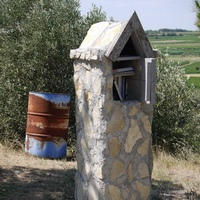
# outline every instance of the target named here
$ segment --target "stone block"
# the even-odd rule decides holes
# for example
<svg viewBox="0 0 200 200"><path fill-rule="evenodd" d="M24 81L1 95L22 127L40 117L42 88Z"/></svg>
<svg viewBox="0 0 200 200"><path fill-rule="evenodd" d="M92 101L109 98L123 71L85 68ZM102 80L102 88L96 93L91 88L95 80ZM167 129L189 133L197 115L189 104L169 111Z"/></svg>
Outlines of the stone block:
<svg viewBox="0 0 200 200"><path fill-rule="evenodd" d="M129 114L130 117L132 117L136 115L139 111L139 109L135 106L133 106L130 111Z"/></svg>
<svg viewBox="0 0 200 200"><path fill-rule="evenodd" d="M128 200L130 200L129 195L130 197L131 189L129 188L126 188L122 189L122 195L123 199Z"/></svg>
<svg viewBox="0 0 200 200"><path fill-rule="evenodd" d="M117 181L118 178L123 175L127 173L126 172L125 167L123 162L119 160L117 160L113 163L110 176L111 181L113 182Z"/></svg>
<svg viewBox="0 0 200 200"><path fill-rule="evenodd" d="M136 196L137 195L133 193L130 198L130 200L137 200Z"/></svg>
<svg viewBox="0 0 200 200"><path fill-rule="evenodd" d="M125 149L126 153L130 153L138 140L141 138L142 138L142 134L140 130L140 127L139 127L137 122L135 121L137 120L131 119L131 127L129 129L128 134L125 141Z"/></svg>
<svg viewBox="0 0 200 200"><path fill-rule="evenodd" d="M123 127L124 129L125 124L122 111L121 112L120 106L116 106L116 107L110 118L107 128L106 132L107 134L116 132L121 131L122 131Z"/></svg>
<svg viewBox="0 0 200 200"><path fill-rule="evenodd" d="M107 78L107 89L112 89L113 85L113 75L108 75Z"/></svg>
<svg viewBox="0 0 200 200"><path fill-rule="evenodd" d="M121 192L119 188L113 185L109 185L108 188L109 188L110 198L112 200L122 200L122 197Z"/></svg>
<svg viewBox="0 0 200 200"><path fill-rule="evenodd" d="M139 147L137 150L138 153L143 157L148 154L149 147L150 143L150 139L148 137Z"/></svg>
<svg viewBox="0 0 200 200"><path fill-rule="evenodd" d="M109 151L111 156L114 157L118 156L121 149L121 144L119 140L115 137L111 137L113 138L110 138L109 145Z"/></svg>
<svg viewBox="0 0 200 200"><path fill-rule="evenodd" d="M147 186L143 184L138 181L136 181L136 188L137 190L140 194L140 200L146 200L150 199L150 186Z"/></svg>
<svg viewBox="0 0 200 200"><path fill-rule="evenodd" d="M151 124L148 116L146 115L142 117L141 120L143 123L144 128L146 132L151 133Z"/></svg>
<svg viewBox="0 0 200 200"><path fill-rule="evenodd" d="M105 106L105 108L104 108L107 114L108 114L112 111L113 107L113 105L111 101L108 101Z"/></svg>
<svg viewBox="0 0 200 200"><path fill-rule="evenodd" d="M144 163L140 163L138 167L138 170L140 174L140 178L142 179L150 176L149 171L149 169L146 163L142 162Z"/></svg>

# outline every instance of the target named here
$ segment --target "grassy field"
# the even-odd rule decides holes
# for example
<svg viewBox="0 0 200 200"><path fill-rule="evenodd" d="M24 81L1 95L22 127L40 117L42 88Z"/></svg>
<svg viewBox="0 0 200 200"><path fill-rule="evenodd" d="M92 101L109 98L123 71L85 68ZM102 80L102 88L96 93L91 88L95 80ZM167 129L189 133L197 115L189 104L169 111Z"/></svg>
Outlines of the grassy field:
<svg viewBox="0 0 200 200"><path fill-rule="evenodd" d="M187 57L194 56L200 56L200 45L199 40L200 40L198 32L184 32L181 37L178 32L176 36L166 36L158 35L155 37L150 36L149 38L154 48L157 48L164 52L169 54L172 56L183 56Z"/></svg>
<svg viewBox="0 0 200 200"><path fill-rule="evenodd" d="M193 62L192 64L188 64L185 66L185 70L186 74L200 74L200 62Z"/></svg>
<svg viewBox="0 0 200 200"><path fill-rule="evenodd" d="M153 48L158 49L164 53L168 54L170 59L176 62L179 66L184 68L186 73L186 74L190 74L194 75L196 74L200 74L200 34L199 32L191 31L192 32L187 31L189 32L176 32L174 36L169 36L168 33L158 32L155 33L149 36L148 36L153 47ZM188 85L194 84L199 90L200 86L200 77L196 76L198 77L193 77L189 78L188 83Z"/></svg>
<svg viewBox="0 0 200 200"><path fill-rule="evenodd" d="M200 89L200 77L190 77L188 81L188 84L189 86L193 84L197 87L196 88Z"/></svg>

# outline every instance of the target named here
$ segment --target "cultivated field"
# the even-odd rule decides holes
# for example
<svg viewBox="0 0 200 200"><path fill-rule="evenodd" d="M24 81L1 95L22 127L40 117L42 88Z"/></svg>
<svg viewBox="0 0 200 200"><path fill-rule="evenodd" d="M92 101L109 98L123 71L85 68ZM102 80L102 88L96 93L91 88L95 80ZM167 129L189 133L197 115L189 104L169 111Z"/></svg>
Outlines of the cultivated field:
<svg viewBox="0 0 200 200"><path fill-rule="evenodd" d="M184 68L186 73L189 78L188 83L188 85L194 84L196 87L200 89L200 76L199 78L200 70L200 33L198 32L191 32L187 31L189 32L178 32L174 33L171 37L169 33L158 32L148 36L153 47L153 48L158 49L167 54L171 60L176 61L179 66Z"/></svg>
<svg viewBox="0 0 200 200"><path fill-rule="evenodd" d="M154 47L160 49L161 51L166 52L170 54L170 56L174 56L176 59L176 56L186 58L183 60L187 60L190 57L197 57L197 61L200 54L200 39L199 35L200 35L198 32L185 32L181 33L176 33L176 36L167 36L157 35L156 37L150 36L149 37L150 40L153 46Z"/></svg>

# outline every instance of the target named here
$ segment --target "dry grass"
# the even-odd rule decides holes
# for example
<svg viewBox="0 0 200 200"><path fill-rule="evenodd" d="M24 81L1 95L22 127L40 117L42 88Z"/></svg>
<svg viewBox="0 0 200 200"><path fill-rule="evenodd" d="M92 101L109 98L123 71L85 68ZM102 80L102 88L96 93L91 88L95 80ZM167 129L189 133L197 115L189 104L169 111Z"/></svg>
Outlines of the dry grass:
<svg viewBox="0 0 200 200"><path fill-rule="evenodd" d="M177 43L181 43L192 42L192 40L177 40L173 39L175 40L156 40L152 41L152 44L162 43L166 44L165 43L169 44L167 43L173 43L171 44ZM182 43L181 45L183 45Z"/></svg>
<svg viewBox="0 0 200 200"><path fill-rule="evenodd" d="M23 150L19 151L16 151L6 148L0 144L0 200L28 200L26 199L34 200L54 200L70 200L74 199L74 191L75 187L74 178L76 170L76 162L70 162L65 159L59 160L42 159L25 154ZM176 200L178 199L183 200L185 199L196 200L200 199L200 157L192 154L188 156L187 160L179 158L179 159L164 153L159 153L154 156L154 166L152 180L153 178L153 189L152 200L165 199Z"/></svg>
<svg viewBox="0 0 200 200"><path fill-rule="evenodd" d="M184 61L186 61L184 60L191 62L191 63L196 62L200 62L200 57L196 56L186 56L188 57L182 56L169 56L169 60L177 61L181 61L179 62Z"/></svg>
<svg viewBox="0 0 200 200"><path fill-rule="evenodd" d="M17 151L11 150L6 148L0 144L0 199L3 200L29 200L39 200L48 199L62 200L66 199L70 200L74 199L74 177L76 169L76 163L66 161L66 159L62 160L57 160L43 159L27 155L22 151Z"/></svg>
<svg viewBox="0 0 200 200"><path fill-rule="evenodd" d="M200 155L189 154L187 160L185 159L174 157L165 153L161 152L154 156L154 166L152 178L153 178L153 199L182 199L180 200L186 199L195 200L200 199Z"/></svg>

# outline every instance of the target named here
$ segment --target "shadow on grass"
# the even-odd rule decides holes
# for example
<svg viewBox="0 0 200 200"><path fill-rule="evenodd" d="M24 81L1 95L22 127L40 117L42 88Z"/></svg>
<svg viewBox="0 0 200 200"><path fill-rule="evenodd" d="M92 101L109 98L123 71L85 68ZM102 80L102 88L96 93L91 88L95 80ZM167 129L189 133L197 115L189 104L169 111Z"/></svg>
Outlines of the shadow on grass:
<svg viewBox="0 0 200 200"><path fill-rule="evenodd" d="M175 184L170 181L160 181L153 179L152 182L152 191L151 200L187 200L185 199L194 200L198 200L200 199L200 195L198 194L194 191L186 191L184 187L183 186L179 184Z"/></svg>
<svg viewBox="0 0 200 200"><path fill-rule="evenodd" d="M70 200L74 199L74 191L75 185L74 178L76 169L65 169L61 170L55 169L49 170L39 169L20 167L14 167L8 170L0 168L0 199L3 200L43 200L43 199L48 200L52 199L59 200Z"/></svg>
<svg viewBox="0 0 200 200"><path fill-rule="evenodd" d="M60 170L56 169L49 170L21 167L16 166L8 170L0 168L0 199L3 200L74 200L74 194L75 184L74 177L77 169L64 169ZM152 184L152 200L175 200L179 199L182 200L187 199L192 200L196 200L200 199L200 195L193 191L186 191L183 186L178 184L174 184L170 181L161 181L153 179Z"/></svg>

